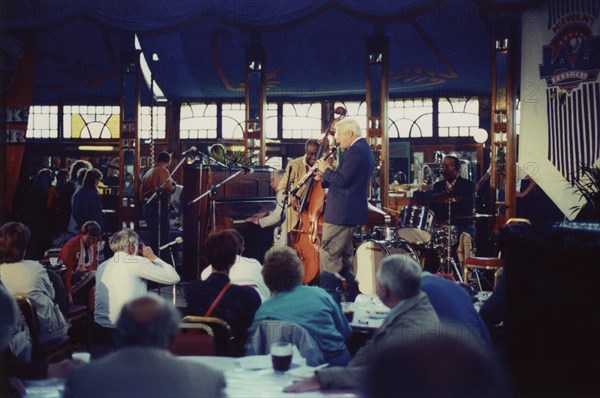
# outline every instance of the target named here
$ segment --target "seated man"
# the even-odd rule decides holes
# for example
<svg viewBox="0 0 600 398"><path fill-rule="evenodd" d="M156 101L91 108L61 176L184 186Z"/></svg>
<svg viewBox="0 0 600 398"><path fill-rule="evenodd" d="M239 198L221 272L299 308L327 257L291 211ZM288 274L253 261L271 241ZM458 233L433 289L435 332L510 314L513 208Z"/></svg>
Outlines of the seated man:
<svg viewBox="0 0 600 398"><path fill-rule="evenodd" d="M473 341L472 339L488 344L491 342L490 336L486 326L474 307L473 302L467 291L456 283L444 278L431 274L428 272L422 272L421 289L426 293L440 320L450 326L456 326L460 327L469 333L468 340Z"/></svg>
<svg viewBox="0 0 600 398"><path fill-rule="evenodd" d="M239 231L235 229L228 229L227 231L232 234L236 240L237 246L235 262L229 272L229 277L231 282L237 285L242 285L251 286L255 288L263 301L269 298L270 294L269 290L265 283L261 272L263 267L258 260L242 256L244 249L245 242L243 237ZM201 279L206 280L214 270L210 265L201 272Z"/></svg>
<svg viewBox="0 0 600 398"><path fill-rule="evenodd" d="M359 388L367 366L374 360L375 353L391 341L399 339L416 338L420 336L434 338L440 328L439 319L429 301L426 294L421 291L421 268L418 262L410 257L396 254L386 257L382 260L376 276L376 291L383 304L391 309L380 328L375 331L372 337L365 346L360 349L346 367L333 367L319 370L313 377L284 388L284 392L301 392L335 388Z"/></svg>
<svg viewBox="0 0 600 398"><path fill-rule="evenodd" d="M217 317L228 323L234 336L234 345L233 349L235 355L243 355L243 349L247 336L247 331L252 323L255 314L262 301L254 288L246 286L239 286L231 284L229 273L236 260L238 251L238 243L234 234L229 230L211 232L205 241L204 252L213 269L212 273L205 281L195 280L188 284L184 293L188 304L188 315Z"/></svg>
<svg viewBox="0 0 600 398"><path fill-rule="evenodd" d="M89 293L94 281L95 271L98 266L98 249L97 245L101 240L101 227L96 221L86 221L81 228L81 234L69 240L62 248L58 257L66 267L66 272L64 278L64 283L70 304L74 304L73 295L76 295L76 303L87 305L89 298Z"/></svg>
<svg viewBox="0 0 600 398"><path fill-rule="evenodd" d="M146 295L127 303L123 308L117 322L116 336L117 350L103 358L74 369L66 382L64 397L194 397L203 396L212 397L219 396L225 385L225 379L221 372L200 364L178 358L169 353L167 349L174 338L179 325L179 314L174 307L158 296Z"/></svg>
<svg viewBox="0 0 600 398"><path fill-rule="evenodd" d="M110 248L114 252L114 256L100 265L96 274L95 307L94 319L96 324L96 340L101 343L112 345L112 336L118 316L124 304L147 293L147 280L165 284L174 284L179 282L179 276L173 267L156 256L151 248L142 244L141 255L137 255L140 248L139 238L136 232L130 229L124 229L112 235L109 241Z"/></svg>

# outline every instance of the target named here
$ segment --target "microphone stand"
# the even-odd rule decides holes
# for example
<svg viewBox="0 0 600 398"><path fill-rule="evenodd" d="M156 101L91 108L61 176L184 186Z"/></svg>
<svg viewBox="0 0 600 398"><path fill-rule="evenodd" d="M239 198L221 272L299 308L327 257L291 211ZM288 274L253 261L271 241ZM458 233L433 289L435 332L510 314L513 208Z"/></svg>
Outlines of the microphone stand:
<svg viewBox="0 0 600 398"><path fill-rule="evenodd" d="M158 248L157 253L158 257L161 257L161 252L160 248L161 244L161 228L162 216L161 212L162 208L162 187L167 181L172 180L172 177L175 173L181 166L185 160L186 160L187 156L183 156L173 170L169 172L169 174L165 180L160 183L153 194L145 202L143 205L144 206L148 205L158 194L158 233L157 240ZM175 266L174 262L173 264L174 268Z"/></svg>
<svg viewBox="0 0 600 398"><path fill-rule="evenodd" d="M162 187L167 181L172 180L172 177L175 173L181 166L188 156L183 156L173 170L169 172L169 174L164 181L161 182L151 196L151 197L146 200L145 201L142 207L149 205L158 194L157 219L158 217L157 243L157 256L161 259L161 240L162 218ZM171 251L172 266L176 269L174 258ZM160 284L158 284L157 291L160 296ZM172 298L175 300L175 297Z"/></svg>
<svg viewBox="0 0 600 398"><path fill-rule="evenodd" d="M289 166L287 172L287 179L286 186L284 191L282 207L282 211L280 217L279 225L276 232L277 237L280 238L282 231L282 226L283 222L286 222L288 200L289 194L289 189L291 181L290 179L292 168L293 167Z"/></svg>

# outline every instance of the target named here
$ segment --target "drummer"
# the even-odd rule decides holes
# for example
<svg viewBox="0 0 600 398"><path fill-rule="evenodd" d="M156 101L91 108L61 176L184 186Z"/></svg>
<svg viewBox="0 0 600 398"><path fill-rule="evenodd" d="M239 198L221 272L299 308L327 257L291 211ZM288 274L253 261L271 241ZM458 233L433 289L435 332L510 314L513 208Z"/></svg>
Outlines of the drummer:
<svg viewBox="0 0 600 398"><path fill-rule="evenodd" d="M469 217L473 214L474 206L474 200L475 184L471 181L460 176L460 160L454 156L445 156L441 165L443 179L437 182L433 185L430 209L434 211L438 226L453 225L457 227L459 234L465 232L473 236L473 228L472 221ZM450 203L451 219L448 219L448 205Z"/></svg>

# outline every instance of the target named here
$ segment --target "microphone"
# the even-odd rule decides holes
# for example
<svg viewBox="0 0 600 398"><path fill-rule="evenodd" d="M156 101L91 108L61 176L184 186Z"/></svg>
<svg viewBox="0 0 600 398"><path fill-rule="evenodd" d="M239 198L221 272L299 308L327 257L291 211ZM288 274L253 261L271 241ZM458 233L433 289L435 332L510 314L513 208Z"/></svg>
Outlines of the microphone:
<svg viewBox="0 0 600 398"><path fill-rule="evenodd" d="M182 153L181 152L181 156L185 157L190 156L196 153L197 152L197 148L194 146L191 147Z"/></svg>
<svg viewBox="0 0 600 398"><path fill-rule="evenodd" d="M177 237L176 239L164 245L159 247L159 251L160 249L161 251L171 246L183 243L183 241L182 237Z"/></svg>
<svg viewBox="0 0 600 398"><path fill-rule="evenodd" d="M242 170L243 170L244 174L252 174L256 171L255 170L249 167L245 166L241 166Z"/></svg>

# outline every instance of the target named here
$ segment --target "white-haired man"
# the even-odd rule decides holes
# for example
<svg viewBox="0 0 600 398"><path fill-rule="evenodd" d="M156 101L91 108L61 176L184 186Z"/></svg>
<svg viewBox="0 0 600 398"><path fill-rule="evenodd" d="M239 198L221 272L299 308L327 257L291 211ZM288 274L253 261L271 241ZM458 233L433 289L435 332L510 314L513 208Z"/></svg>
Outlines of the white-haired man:
<svg viewBox="0 0 600 398"><path fill-rule="evenodd" d="M115 233L109 240L109 245L114 254L114 256L100 265L96 273L95 308L94 316L96 333L95 332L96 342L111 345L112 337L116 322L123 305L129 301L147 293L147 280L170 285L180 282L180 277L172 266L156 256L150 247L141 244L141 255L137 255L140 245L138 234L130 229L124 229Z"/></svg>
<svg viewBox="0 0 600 398"><path fill-rule="evenodd" d="M369 145L361 135L361 130L357 122L352 119L346 118L336 123L336 132L335 137L343 154L339 165L336 170L330 169L328 161L320 159L316 163L321 174L324 188L329 188L323 219L323 225L321 246L319 251L321 272L320 277L320 286L330 293L338 301L342 300L337 292L342 291L342 278L346 279L349 298L352 302L359 291L353 273L353 254L352 239L355 228L359 225L364 225L368 223L368 213L367 190L374 167L374 159Z"/></svg>
<svg viewBox="0 0 600 398"><path fill-rule="evenodd" d="M377 294L383 303L391 309L380 328L375 331L371 339L355 355L347 367L333 367L319 370L313 377L284 388L285 392L301 392L335 388L360 388L364 372L376 353L391 342L416 338L422 336L435 338L440 329L439 319L426 294L421 291L421 266L408 255L393 255L383 259L376 276L377 283L376 288Z"/></svg>

